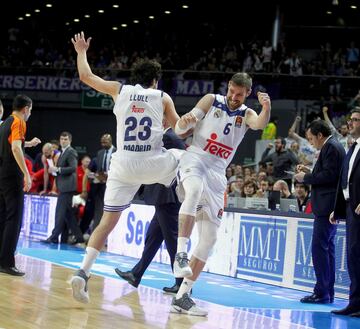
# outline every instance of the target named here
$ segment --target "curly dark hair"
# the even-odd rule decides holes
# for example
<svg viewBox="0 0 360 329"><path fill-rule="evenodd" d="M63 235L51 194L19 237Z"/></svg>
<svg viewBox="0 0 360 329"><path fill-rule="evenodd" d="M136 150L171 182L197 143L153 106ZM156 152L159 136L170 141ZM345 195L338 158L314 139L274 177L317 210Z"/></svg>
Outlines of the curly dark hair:
<svg viewBox="0 0 360 329"><path fill-rule="evenodd" d="M158 82L161 76L161 66L157 61L153 60L145 60L143 59L141 60L135 64L132 70L131 81L132 84L139 84L145 88L147 88L151 86L153 82L154 78Z"/></svg>

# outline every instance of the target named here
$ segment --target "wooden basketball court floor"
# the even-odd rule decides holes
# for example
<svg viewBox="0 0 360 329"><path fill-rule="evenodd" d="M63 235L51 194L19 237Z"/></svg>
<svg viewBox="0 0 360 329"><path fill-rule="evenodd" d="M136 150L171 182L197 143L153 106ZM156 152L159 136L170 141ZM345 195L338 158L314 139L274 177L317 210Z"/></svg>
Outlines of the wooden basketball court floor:
<svg viewBox="0 0 360 329"><path fill-rule="evenodd" d="M69 281L74 269L58 265L51 261L30 257L20 253L17 257L17 265L27 273L24 277L16 277L0 274L0 328L13 329L31 329L40 328L55 329L66 328L70 329L91 328L177 328L181 329L190 328L238 328L253 329L258 328L301 329L305 328L350 329L360 328L360 319L353 319L346 317L335 317L330 315L328 311L322 312L318 310L314 312L309 311L278 309L261 309L261 294L259 298L259 307L255 309L230 307L195 299L198 305L209 310L209 317L201 317L173 314L168 311L173 296L163 294L161 290L141 285L136 290L123 280L105 276L92 275L89 285L91 300L89 304L81 304L72 299ZM237 298L242 298L240 291ZM78 253L84 253L81 248ZM218 300L221 304L221 295ZM311 320L307 320L309 315Z"/></svg>

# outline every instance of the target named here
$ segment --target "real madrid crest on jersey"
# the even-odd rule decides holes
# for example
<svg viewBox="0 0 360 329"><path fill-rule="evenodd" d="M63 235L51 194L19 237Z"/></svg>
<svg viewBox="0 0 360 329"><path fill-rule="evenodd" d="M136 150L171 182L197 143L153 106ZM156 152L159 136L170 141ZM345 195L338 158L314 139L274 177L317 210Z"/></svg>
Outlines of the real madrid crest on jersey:
<svg viewBox="0 0 360 329"><path fill-rule="evenodd" d="M220 109L216 109L214 113L214 117L216 118L220 118L222 113L222 110Z"/></svg>
<svg viewBox="0 0 360 329"><path fill-rule="evenodd" d="M236 116L235 124L235 128L236 127L240 128L242 125L243 118L240 116Z"/></svg>

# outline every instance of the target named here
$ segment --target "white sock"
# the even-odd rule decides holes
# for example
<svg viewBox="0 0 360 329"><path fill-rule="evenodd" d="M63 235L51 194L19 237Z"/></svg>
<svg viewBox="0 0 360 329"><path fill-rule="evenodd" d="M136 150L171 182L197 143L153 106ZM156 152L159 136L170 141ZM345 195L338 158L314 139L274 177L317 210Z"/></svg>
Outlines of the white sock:
<svg viewBox="0 0 360 329"><path fill-rule="evenodd" d="M182 252L187 252L187 244L189 240L189 238L183 237L178 237L177 242L177 253Z"/></svg>
<svg viewBox="0 0 360 329"><path fill-rule="evenodd" d="M195 281L189 280L188 278L184 278L184 279L180 287L176 296L176 299L180 299L183 295L185 293L189 293L192 288L193 285Z"/></svg>
<svg viewBox="0 0 360 329"><path fill-rule="evenodd" d="M91 247L87 247L85 252L86 252L84 257L83 260L81 267L85 272L88 277L90 275L90 271L94 263L100 252L96 249Z"/></svg>

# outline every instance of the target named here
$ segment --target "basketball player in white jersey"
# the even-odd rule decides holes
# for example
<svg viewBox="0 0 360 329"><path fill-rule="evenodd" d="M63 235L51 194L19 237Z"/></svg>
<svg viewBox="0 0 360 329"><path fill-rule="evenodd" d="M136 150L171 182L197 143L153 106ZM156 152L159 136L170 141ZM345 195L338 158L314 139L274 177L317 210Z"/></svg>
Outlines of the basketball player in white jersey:
<svg viewBox="0 0 360 329"><path fill-rule="evenodd" d="M172 100L169 95L156 89L161 71L161 65L154 61L141 61L133 70L133 80L138 84L134 85L123 85L117 81L106 81L92 72L87 60L87 51L89 47L91 38L85 39L84 33L82 32L71 39L77 54L77 64L80 80L97 91L110 95L115 103L113 111L117 121L117 151L113 153L107 180L104 201L104 213L98 226L91 235L81 267L74 275L71 280L73 296L76 300L85 303L89 303L89 296L87 284L90 274L90 270L105 242L109 234L117 223L123 210L130 206L130 202L141 185L146 184L160 183L169 186L175 178L178 162L175 152L180 150L169 151L162 148L162 138L163 134L162 121L164 116L173 128L179 119Z"/></svg>
<svg viewBox="0 0 360 329"><path fill-rule="evenodd" d="M251 94L252 80L247 73L236 73L229 82L227 96L210 94L205 95L197 104L195 108L180 119L175 128L175 133L182 134L194 128L192 143L181 157L178 176L179 184L178 189L179 197L183 196L183 202L179 212L179 224L178 247L174 265L174 277L185 277L183 282L176 296L172 301L171 312L182 313L201 316L207 316L207 311L197 307L189 295L190 290L204 267L210 252L216 241L224 204L224 195L227 183L225 171L232 159L248 128L256 130L265 128L270 118L271 103L268 94L259 92L257 96L262 108L260 115L253 110L244 105L246 98ZM195 248L189 264L187 252L187 246L195 221L198 225L199 241Z"/></svg>

